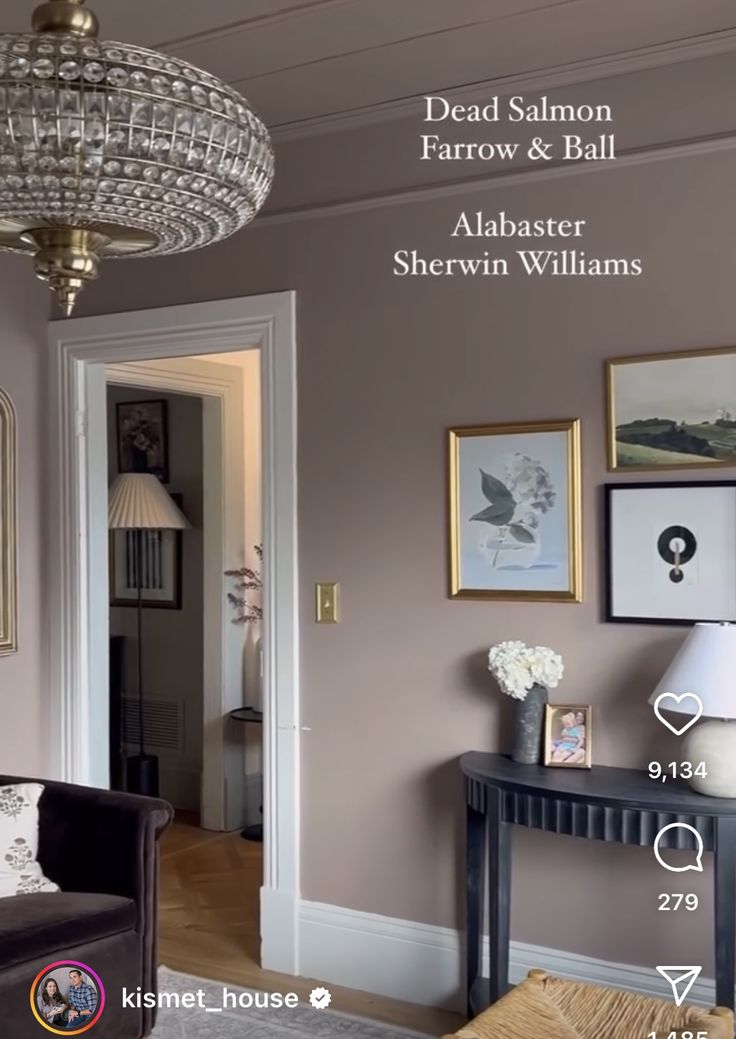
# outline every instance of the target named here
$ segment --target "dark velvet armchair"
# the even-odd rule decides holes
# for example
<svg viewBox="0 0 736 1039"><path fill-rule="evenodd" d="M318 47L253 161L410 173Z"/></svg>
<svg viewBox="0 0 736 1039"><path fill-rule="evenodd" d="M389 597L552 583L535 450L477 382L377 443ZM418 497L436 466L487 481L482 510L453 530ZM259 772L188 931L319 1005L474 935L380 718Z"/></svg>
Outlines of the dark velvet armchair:
<svg viewBox="0 0 736 1039"><path fill-rule="evenodd" d="M103 1016L93 1030L108 1039L141 1039L149 1034L155 1022L155 1010L122 1008L122 989L157 992L157 923L158 839L172 820L173 810L165 801L42 780L45 789L39 803L39 861L46 876L61 886L59 893L39 893L0 898L0 982L1 1034L16 1039L37 1039L42 1032L29 1007L30 986L40 970L56 960L74 960L88 965L101 977L107 995ZM0 785L33 781L0 775Z"/></svg>

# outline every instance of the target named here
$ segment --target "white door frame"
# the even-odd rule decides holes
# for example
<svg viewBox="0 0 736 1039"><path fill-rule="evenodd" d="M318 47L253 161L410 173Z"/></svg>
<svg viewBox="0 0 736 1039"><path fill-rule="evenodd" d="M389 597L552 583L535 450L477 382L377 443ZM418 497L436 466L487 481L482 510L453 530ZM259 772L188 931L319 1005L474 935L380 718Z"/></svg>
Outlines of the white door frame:
<svg viewBox="0 0 736 1039"><path fill-rule="evenodd" d="M245 826L245 791L242 756L231 753L232 741L226 741L226 714L243 703L243 649L245 641L243 627L233 624L232 612L226 599L227 583L224 570L245 564L246 533L245 526L245 484L251 485L245 474L246 449L243 416L243 368L186 358L173 358L162 361L105 365L106 383L198 396L203 402L203 581L202 768L200 792L200 825L207 830L231 830Z"/></svg>
<svg viewBox="0 0 736 1039"><path fill-rule="evenodd" d="M105 364L229 352L252 348L260 349L262 394L264 594L264 879L261 894L262 966L285 973L298 974L297 905L299 890L299 710L296 464L296 365L294 292L281 293L50 323L50 459L48 657L49 761L54 773L67 781L106 787L104 755L97 752L99 735L107 731L107 696L95 696L93 691L108 688L107 581L100 578L99 560L107 558L107 526Z"/></svg>

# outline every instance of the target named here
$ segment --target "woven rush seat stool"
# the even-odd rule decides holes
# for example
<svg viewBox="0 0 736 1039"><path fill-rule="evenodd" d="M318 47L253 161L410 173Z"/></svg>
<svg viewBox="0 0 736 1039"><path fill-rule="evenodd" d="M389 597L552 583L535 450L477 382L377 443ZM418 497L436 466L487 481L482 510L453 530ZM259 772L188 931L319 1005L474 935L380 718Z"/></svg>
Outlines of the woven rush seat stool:
<svg viewBox="0 0 736 1039"><path fill-rule="evenodd" d="M541 970L532 970L526 980L456 1033L455 1039L646 1039L650 1033L656 1032L658 1039L666 1039L683 1031L702 1039L734 1039L734 1017L730 1009L718 1008L710 1011L690 1006L676 1007L674 1003L610 988L574 982L554 977Z"/></svg>

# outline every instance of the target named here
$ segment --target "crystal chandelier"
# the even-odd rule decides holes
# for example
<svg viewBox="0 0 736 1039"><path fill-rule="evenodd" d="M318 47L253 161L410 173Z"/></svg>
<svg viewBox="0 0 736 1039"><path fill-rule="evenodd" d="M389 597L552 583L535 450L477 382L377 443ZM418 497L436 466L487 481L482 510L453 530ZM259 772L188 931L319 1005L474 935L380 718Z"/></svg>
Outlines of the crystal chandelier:
<svg viewBox="0 0 736 1039"><path fill-rule="evenodd" d="M159 255L194 250L225 238L249 222L264 203L273 179L273 153L267 129L242 97L221 80L181 60L137 46L98 41L98 21L82 0L49 0L34 11L31 34L0 34L0 249L32 255L36 275L49 283L67 316L82 288L98 276L101 259Z"/></svg>

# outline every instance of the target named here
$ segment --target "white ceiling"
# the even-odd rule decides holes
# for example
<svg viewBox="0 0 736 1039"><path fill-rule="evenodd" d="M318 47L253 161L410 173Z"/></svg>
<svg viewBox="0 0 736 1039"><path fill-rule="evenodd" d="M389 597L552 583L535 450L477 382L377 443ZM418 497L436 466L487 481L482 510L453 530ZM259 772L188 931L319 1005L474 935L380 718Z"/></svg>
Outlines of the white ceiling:
<svg viewBox="0 0 736 1039"><path fill-rule="evenodd" d="M101 22L103 38L137 42L176 54L223 77L245 94L272 128L289 128L339 113L366 112L417 95L551 69L573 63L695 39L736 47L726 31L736 29L736 6L732 0L195 0L90 0ZM4 0L0 9L0 31L22 31L28 29L33 0Z"/></svg>

